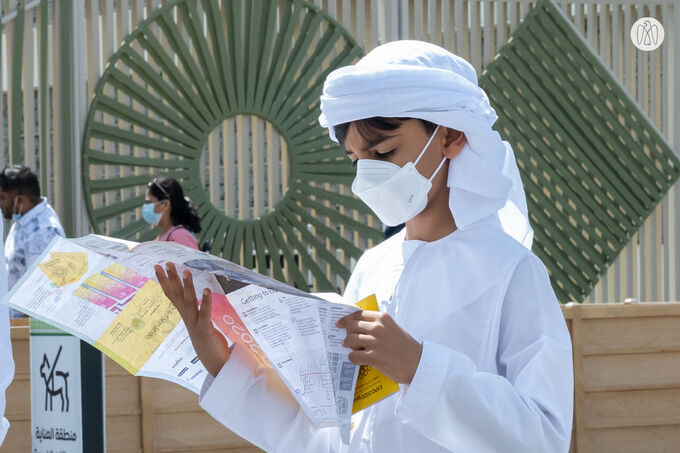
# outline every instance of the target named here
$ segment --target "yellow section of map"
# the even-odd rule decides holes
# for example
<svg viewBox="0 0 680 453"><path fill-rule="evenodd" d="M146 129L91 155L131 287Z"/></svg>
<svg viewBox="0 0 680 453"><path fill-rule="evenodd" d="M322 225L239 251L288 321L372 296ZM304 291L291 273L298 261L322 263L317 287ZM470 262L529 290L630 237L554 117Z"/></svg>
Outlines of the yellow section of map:
<svg viewBox="0 0 680 453"><path fill-rule="evenodd" d="M160 285L149 279L120 313L95 344L96 347L109 356L135 376L148 359L181 319L179 314L168 298L164 294Z"/></svg>
<svg viewBox="0 0 680 453"><path fill-rule="evenodd" d="M385 376L377 370L369 366L361 366L357 380L352 410L352 414L366 408L392 394L399 390L399 385ZM355 305L364 310L379 311L377 300L375 295L371 295L360 301Z"/></svg>
<svg viewBox="0 0 680 453"><path fill-rule="evenodd" d="M61 287L79 280L88 270L88 256L86 252L51 252L48 260L39 264L40 268L55 286Z"/></svg>

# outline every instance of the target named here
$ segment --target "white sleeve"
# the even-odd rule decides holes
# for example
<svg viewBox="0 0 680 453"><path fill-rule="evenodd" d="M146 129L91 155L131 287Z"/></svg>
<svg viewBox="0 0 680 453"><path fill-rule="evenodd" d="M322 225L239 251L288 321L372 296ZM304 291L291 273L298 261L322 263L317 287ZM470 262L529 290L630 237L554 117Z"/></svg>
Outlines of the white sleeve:
<svg viewBox="0 0 680 453"><path fill-rule="evenodd" d="M412 381L400 398L396 410L399 421L411 427L426 437L453 451L516 452L567 452L570 444L573 406L573 368L570 336L543 263L530 253L519 262L511 279L502 305L497 355L498 374L478 371L475 364L467 355L445 346L425 341L420 362Z"/></svg>
<svg viewBox="0 0 680 453"><path fill-rule="evenodd" d="M14 374L14 366L10 338L9 310L6 305L0 303L0 406L0 445L2 445L10 424L4 417L6 402L5 393L13 378ZM4 244L0 240L0 298L5 296L7 289L7 272L5 263L4 248ZM0 237L2 237L2 224L0 221Z"/></svg>
<svg viewBox="0 0 680 453"><path fill-rule="evenodd" d="M238 344L235 344L229 359L215 378L209 375L205 379L199 398L199 405L219 422L238 435L262 449L269 452L337 452L341 442L338 428L317 428L311 423L276 372L259 366L255 359Z"/></svg>
<svg viewBox="0 0 680 453"><path fill-rule="evenodd" d="M14 364L13 360L10 340L9 313L8 307L4 304L0 304L0 364L3 364L0 367L0 445L2 445L10 423L4 418L6 403L5 393L12 380L14 373ZM2 277L7 277L3 272Z"/></svg>

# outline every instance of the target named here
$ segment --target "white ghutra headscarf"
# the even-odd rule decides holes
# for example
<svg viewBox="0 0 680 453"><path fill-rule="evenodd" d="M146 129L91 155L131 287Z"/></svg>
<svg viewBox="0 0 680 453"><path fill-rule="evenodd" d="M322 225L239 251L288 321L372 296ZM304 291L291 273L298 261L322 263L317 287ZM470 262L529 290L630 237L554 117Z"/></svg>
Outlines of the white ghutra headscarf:
<svg viewBox="0 0 680 453"><path fill-rule="evenodd" d="M374 117L404 117L417 118L464 132L467 142L457 157L450 162L447 184L450 189L449 205L458 228L464 230L477 221L496 214L504 231L530 249L534 234L528 219L525 195L511 145L492 129L497 117L484 90L478 86L476 71L466 60L440 47L426 42L406 40L391 42L377 47L355 64L334 70L327 77L320 100L322 113L319 119L321 126L328 128L331 139L337 142L334 126L352 121Z"/></svg>

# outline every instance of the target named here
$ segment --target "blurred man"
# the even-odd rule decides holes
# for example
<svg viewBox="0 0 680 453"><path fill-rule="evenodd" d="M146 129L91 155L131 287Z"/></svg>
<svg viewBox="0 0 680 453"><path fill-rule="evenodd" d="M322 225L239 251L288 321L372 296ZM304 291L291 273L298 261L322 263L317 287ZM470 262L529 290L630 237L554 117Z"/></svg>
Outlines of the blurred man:
<svg viewBox="0 0 680 453"><path fill-rule="evenodd" d="M41 194L38 178L28 167L20 166L11 166L4 169L0 175L0 208L5 219L12 219L13 223L5 243L5 255L7 263L8 281L8 288L11 289L19 280L30 266L41 254L55 236L66 236L56 213ZM10 310L11 317L20 317L24 315L14 310Z"/></svg>

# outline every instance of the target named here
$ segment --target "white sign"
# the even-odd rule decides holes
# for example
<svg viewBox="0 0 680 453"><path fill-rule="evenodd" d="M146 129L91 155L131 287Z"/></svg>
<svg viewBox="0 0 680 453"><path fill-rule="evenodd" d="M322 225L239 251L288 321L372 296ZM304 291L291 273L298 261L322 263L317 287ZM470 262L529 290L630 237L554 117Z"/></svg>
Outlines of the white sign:
<svg viewBox="0 0 680 453"><path fill-rule="evenodd" d="M57 331L39 330L32 333L30 338L31 360L32 453L83 453L82 438L82 418L80 356L80 339Z"/></svg>

